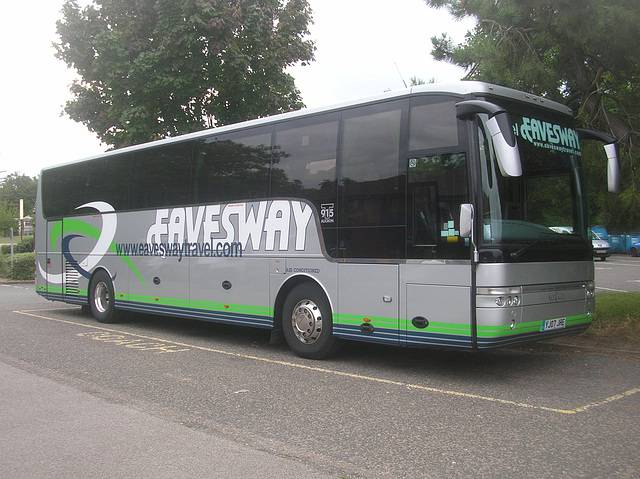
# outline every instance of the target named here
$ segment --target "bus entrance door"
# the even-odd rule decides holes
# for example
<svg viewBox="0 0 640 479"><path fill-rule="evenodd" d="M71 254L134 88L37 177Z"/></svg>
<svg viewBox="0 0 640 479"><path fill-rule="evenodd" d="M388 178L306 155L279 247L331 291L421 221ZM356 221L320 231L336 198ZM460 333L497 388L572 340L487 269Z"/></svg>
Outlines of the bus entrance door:
<svg viewBox="0 0 640 479"><path fill-rule="evenodd" d="M46 245L46 252L41 258L38 254L37 262L41 276L45 279L44 286L49 299L55 299L57 295L58 299L62 299L63 291L63 270L62 265L63 261L62 248L62 221L47 222Z"/></svg>
<svg viewBox="0 0 640 479"><path fill-rule="evenodd" d="M64 231L64 221L47 222L46 255L42 262L38 262L39 265L44 264L45 272L47 294L50 299L57 299L69 302L84 302L84 297L80 297L80 275L74 265L72 256L68 251L65 259L65 239L70 233ZM67 243L70 242L73 237L67 237Z"/></svg>

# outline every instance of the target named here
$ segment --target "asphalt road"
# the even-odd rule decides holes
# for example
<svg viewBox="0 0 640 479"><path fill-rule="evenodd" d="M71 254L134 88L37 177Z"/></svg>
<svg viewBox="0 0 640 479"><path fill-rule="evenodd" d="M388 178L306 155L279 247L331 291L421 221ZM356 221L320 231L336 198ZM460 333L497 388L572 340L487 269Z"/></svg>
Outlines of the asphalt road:
<svg viewBox="0 0 640 479"><path fill-rule="evenodd" d="M629 292L640 291L640 257L632 257L628 255L613 255L604 261L599 260L595 261L595 267L596 291L608 291Z"/></svg>
<svg viewBox="0 0 640 479"><path fill-rule="evenodd" d="M267 332L185 320L134 315L117 325L103 325L80 313L80 308L46 301L34 294L32 285L0 285L0 432L0 469L6 477L362 477L366 478L517 477L611 477L640 478L640 361L622 356L563 350L504 350L488 353L456 353L354 344L335 359L321 362L298 359L284 346L270 346Z"/></svg>

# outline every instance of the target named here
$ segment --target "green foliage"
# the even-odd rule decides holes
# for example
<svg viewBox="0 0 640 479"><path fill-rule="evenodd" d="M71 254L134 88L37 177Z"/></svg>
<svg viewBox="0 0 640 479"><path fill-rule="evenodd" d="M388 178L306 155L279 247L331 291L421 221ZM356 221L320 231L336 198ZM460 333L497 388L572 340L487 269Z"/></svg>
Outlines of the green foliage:
<svg viewBox="0 0 640 479"><path fill-rule="evenodd" d="M14 245L14 254L32 252L34 251L34 237L29 237L24 239L20 242ZM11 244L3 244L0 248L0 254L6 255L11 253Z"/></svg>
<svg viewBox="0 0 640 479"><path fill-rule="evenodd" d="M476 27L461 45L456 45L445 35L432 38L432 55L437 59L451 62L468 70L466 78L486 81L536 93L572 106L583 126L609 132L618 139L622 148L621 172L624 183L623 195L604 198L592 193L592 218L617 216L619 227L630 229L639 225L631 215L619 215L635 204L640 185L634 176L640 157L638 146L640 136L640 50L634 47L640 42L640 1L630 0L424 0L429 6L445 7L457 18L471 16L477 19ZM604 169L604 154L591 150L592 158L587 158L587 177L594 175L597 179L591 183L599 183Z"/></svg>
<svg viewBox="0 0 640 479"><path fill-rule="evenodd" d="M16 172L7 175L0 180L0 235L4 235L11 227L17 232L19 226L16 220L19 215L19 200L24 199L24 213L26 217L32 215L35 204L38 178L34 177L30 177Z"/></svg>
<svg viewBox="0 0 640 479"><path fill-rule="evenodd" d="M7 231L11 228L17 229L18 225L16 219L18 216L18 204L12 204L7 201L0 201L0 235Z"/></svg>
<svg viewBox="0 0 640 479"><path fill-rule="evenodd" d="M597 293L596 300L596 308L593 322L586 334L609 344L622 343L640 343L640 292L619 293L613 292Z"/></svg>
<svg viewBox="0 0 640 479"><path fill-rule="evenodd" d="M30 177L16 172L9 174L0 180L0 205L8 206L12 208L15 206L16 212L14 217L17 217L18 206L20 198L24 200L24 215L31 215L33 211L35 203L38 179L37 177Z"/></svg>
<svg viewBox="0 0 640 479"><path fill-rule="evenodd" d="M640 293L636 292L627 293L609 292L604 293L598 293L596 299L596 312L594 320L595 324L602 323L625 323L630 321L640 324Z"/></svg>
<svg viewBox="0 0 640 479"><path fill-rule="evenodd" d="M81 10L75 0L67 0L63 7L63 19L56 23L60 42L56 44L58 57L77 70L81 78L70 87L74 99L67 103L64 111L73 119L84 124L107 144L119 147L297 109L303 106L292 76L285 72L286 68L300 62L304 64L313 60L315 47L311 41L305 39L311 19L311 10L306 0L195 0L98 0Z"/></svg>
<svg viewBox="0 0 640 479"><path fill-rule="evenodd" d="M34 278L35 253L30 253L14 254L13 268L11 268L11 259L10 255L0 255L0 278L19 280L33 280Z"/></svg>
<svg viewBox="0 0 640 479"><path fill-rule="evenodd" d="M640 192L635 191L632 187L628 187L623 192L618 195L609 195L604 199L604 203L600 215L601 223L606 225L609 231L615 233L635 233L640 232Z"/></svg>

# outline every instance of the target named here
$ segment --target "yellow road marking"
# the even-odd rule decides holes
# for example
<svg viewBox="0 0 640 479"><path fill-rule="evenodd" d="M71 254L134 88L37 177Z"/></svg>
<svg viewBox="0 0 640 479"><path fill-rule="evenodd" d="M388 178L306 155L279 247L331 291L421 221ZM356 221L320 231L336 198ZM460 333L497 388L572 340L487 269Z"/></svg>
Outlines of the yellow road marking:
<svg viewBox="0 0 640 479"><path fill-rule="evenodd" d="M592 408L601 406L609 403L632 395L640 392L640 388L636 388L629 390L622 393L611 396L601 401L599 401L579 407L574 410L577 412L582 412Z"/></svg>
<svg viewBox="0 0 640 479"><path fill-rule="evenodd" d="M572 409L561 409L531 404L515 401L438 388L374 377L319 367L300 364L233 352L174 341L112 329L101 326L79 323L72 321L44 316L34 312L47 311L52 311L50 308L45 310L13 311L14 313L82 327L155 341L181 347L199 350L222 355L246 359L293 368L301 369L376 383L420 390L440 394L479 400L525 408L572 415L592 409L630 396L640 392L640 386L609 397L605 399Z"/></svg>

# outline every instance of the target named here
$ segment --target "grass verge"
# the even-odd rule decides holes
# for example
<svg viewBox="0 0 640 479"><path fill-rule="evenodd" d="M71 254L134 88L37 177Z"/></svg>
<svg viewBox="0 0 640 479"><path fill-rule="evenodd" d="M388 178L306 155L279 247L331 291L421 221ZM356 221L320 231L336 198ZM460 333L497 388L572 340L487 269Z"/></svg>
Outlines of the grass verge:
<svg viewBox="0 0 640 479"><path fill-rule="evenodd" d="M596 308L593 322L588 330L580 336L574 337L574 342L584 344L589 341L595 346L603 347L640 348L640 292L619 293L615 292L606 292L596 294Z"/></svg>

